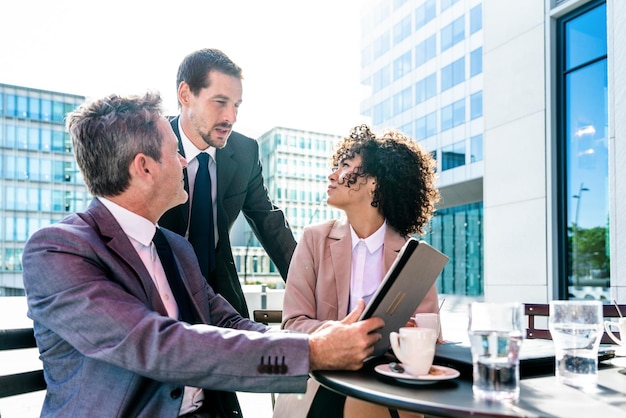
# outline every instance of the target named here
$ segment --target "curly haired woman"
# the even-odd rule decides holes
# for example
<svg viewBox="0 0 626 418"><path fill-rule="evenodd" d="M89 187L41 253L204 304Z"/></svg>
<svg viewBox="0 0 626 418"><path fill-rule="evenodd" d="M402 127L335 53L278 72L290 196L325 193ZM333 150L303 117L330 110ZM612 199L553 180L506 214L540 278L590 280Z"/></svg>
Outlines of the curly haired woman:
<svg viewBox="0 0 626 418"><path fill-rule="evenodd" d="M289 270L283 308L283 328L310 333L326 322L344 318L356 305L360 299L369 300L376 290L404 244L412 234L422 234L434 211L440 194L435 186L435 163L431 155L410 138L395 130L390 130L377 137L366 124L352 128L350 136L343 139L331 159L334 171L328 176L328 204L344 211L346 217L306 227L294 253ZM297 416L297 410L308 416L341 416L345 406L345 416L396 416L396 412L350 398L347 400L318 387L311 379L305 396L279 395L274 416ZM416 312L438 312L438 298L434 285Z"/></svg>

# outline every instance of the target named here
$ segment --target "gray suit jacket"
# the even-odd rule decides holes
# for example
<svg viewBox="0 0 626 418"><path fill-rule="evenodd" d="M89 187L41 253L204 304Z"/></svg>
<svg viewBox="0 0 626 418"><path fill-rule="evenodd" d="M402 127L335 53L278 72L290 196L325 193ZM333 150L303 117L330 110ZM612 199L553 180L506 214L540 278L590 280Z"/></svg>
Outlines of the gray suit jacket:
<svg viewBox="0 0 626 418"><path fill-rule="evenodd" d="M85 213L71 215L61 222L37 231L28 241L23 254L24 281L30 316L34 322L34 329L48 387L41 416L84 417L176 417L181 404L183 385L222 391L283 392L304 392L309 370L309 353L308 338L305 334L266 332L267 328L241 316L219 295L212 290L201 275L194 252L187 241L174 233L164 231L175 254L183 280L198 312L205 324L191 325L169 318L151 278L128 238L108 210L96 198ZM286 374L272 375L277 369L258 367L261 362L267 363L269 359L287 365Z"/></svg>
<svg viewBox="0 0 626 418"><path fill-rule="evenodd" d="M216 292L222 295L245 317L249 316L248 310L234 262L229 235L231 229L240 212L243 214L263 247L277 267L282 277L286 279L290 261L296 245L292 232L283 212L272 203L265 188L257 141L236 132L232 132L225 147L216 151L217 181L217 226L220 239L216 254L216 270L212 278L208 278L210 284ZM187 202L167 211L159 220L158 224L185 237L188 228L189 220L189 199ZM179 117L171 119L171 125L179 140L179 152L184 156L178 125ZM186 169L185 171L185 189L189 190Z"/></svg>

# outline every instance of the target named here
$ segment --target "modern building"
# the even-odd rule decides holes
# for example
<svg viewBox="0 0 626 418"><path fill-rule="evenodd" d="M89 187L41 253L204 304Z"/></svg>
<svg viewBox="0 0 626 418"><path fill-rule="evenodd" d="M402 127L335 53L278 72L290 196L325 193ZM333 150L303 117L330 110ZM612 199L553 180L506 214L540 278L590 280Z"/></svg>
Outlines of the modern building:
<svg viewBox="0 0 626 418"><path fill-rule="evenodd" d="M296 238L298 240L305 226L341 216L342 212L326 205L326 190L328 183L327 177L330 172L330 158L334 148L341 136L281 127L275 127L258 138L261 160L266 187L275 205L284 211ZM265 252L241 214L231 232L231 241L236 264L241 278L246 282L253 283L257 281L275 283L280 288L282 281L277 270Z"/></svg>
<svg viewBox="0 0 626 418"><path fill-rule="evenodd" d="M362 21L362 82L371 88L371 96L362 102L362 113L371 117L375 130L393 126L405 131L432 151L437 160L443 199L429 239L452 258L440 282L440 292L472 295L484 292L485 299L542 302L556 298L593 298L626 302L626 262L617 257L626 247L622 224L626 207L624 175L626 152L618 139L625 135L623 65L626 55L619 41L625 31L626 3L614 0L398 0L375 2L373 7L364 9Z"/></svg>
<svg viewBox="0 0 626 418"><path fill-rule="evenodd" d="M476 296L482 295L484 286L483 249L483 179L484 171L483 148L484 121L483 112L483 6L480 0L453 1L435 0L374 1L372 7L363 9L362 21L361 80L371 90L371 95L361 103L361 114L370 117L375 131L381 131L386 128L397 128L418 141L436 157L439 183L442 199L432 222L429 235L424 238L449 256L450 260L438 282L438 290L442 293Z"/></svg>
<svg viewBox="0 0 626 418"><path fill-rule="evenodd" d="M70 139L65 129L64 117L86 99L81 96L0 84L0 215L0 296L24 295L21 258L26 240L36 230L59 220L73 212L84 209L90 197L73 158Z"/></svg>

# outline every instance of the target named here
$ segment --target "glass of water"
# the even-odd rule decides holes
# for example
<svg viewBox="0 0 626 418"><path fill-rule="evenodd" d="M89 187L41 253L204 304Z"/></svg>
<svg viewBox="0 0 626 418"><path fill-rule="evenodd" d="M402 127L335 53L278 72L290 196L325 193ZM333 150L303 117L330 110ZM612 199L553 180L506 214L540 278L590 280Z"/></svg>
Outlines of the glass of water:
<svg viewBox="0 0 626 418"><path fill-rule="evenodd" d="M603 313L601 301L554 301L550 302L549 328L554 342L556 362L555 373L558 381L572 386L581 387L594 386L597 382L598 358L598 350L603 331Z"/></svg>
<svg viewBox="0 0 626 418"><path fill-rule="evenodd" d="M470 304L470 313L468 333L470 339L473 364L473 390L475 398L496 401L516 401L519 397L519 353L523 339L523 306L518 303L477 303Z"/></svg>

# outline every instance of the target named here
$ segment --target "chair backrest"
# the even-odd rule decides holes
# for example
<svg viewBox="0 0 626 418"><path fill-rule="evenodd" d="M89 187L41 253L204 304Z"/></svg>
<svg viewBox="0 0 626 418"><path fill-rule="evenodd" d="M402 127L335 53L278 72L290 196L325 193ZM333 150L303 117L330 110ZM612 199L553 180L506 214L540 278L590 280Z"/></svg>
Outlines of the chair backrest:
<svg viewBox="0 0 626 418"><path fill-rule="evenodd" d="M42 369L0 376L0 398L32 392L46 389L46 384ZM35 348L36 343L32 327L25 329L12 329L0 330L0 351L7 350L15 350Z"/></svg>
<svg viewBox="0 0 626 418"><path fill-rule="evenodd" d="M525 309L525 313L528 317L528 326L526 332L526 338L531 339L552 339L551 335L549 330L544 328L537 328L535 322L535 317L549 317L549 304L524 304ZM604 318L614 318L621 317L615 305L605 305L603 307L603 314ZM601 343L606 344L614 344L614 342L604 331L602 338ZM626 305L618 305L622 314L626 314ZM621 338L617 332L613 332L617 337Z"/></svg>

